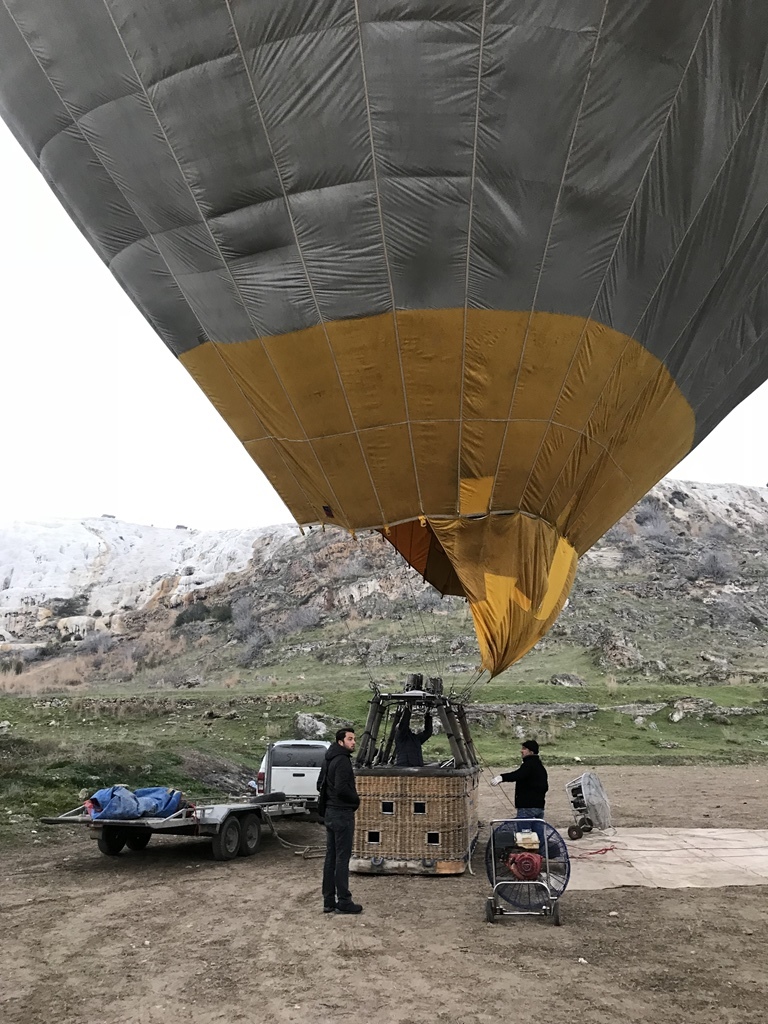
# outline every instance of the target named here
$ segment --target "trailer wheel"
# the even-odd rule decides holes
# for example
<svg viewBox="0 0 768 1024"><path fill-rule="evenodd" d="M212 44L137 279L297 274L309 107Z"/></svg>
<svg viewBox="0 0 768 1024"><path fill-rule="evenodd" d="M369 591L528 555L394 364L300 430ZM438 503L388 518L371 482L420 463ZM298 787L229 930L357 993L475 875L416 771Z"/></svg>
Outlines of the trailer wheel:
<svg viewBox="0 0 768 1024"><path fill-rule="evenodd" d="M241 834L238 852L240 856L251 856L255 854L260 841L261 829L261 823L257 814L253 813L248 813L242 817L240 822Z"/></svg>
<svg viewBox="0 0 768 1024"><path fill-rule="evenodd" d="M494 901L492 897L488 897L486 901L486 918L487 922L492 924L496 922L495 905Z"/></svg>
<svg viewBox="0 0 768 1024"><path fill-rule="evenodd" d="M570 825L567 831L568 837L572 840L577 840L581 838L583 834L582 828L578 825Z"/></svg>
<svg viewBox="0 0 768 1024"><path fill-rule="evenodd" d="M235 815L230 815L224 821L219 831L212 838L212 848L214 859L219 860L230 860L237 856L239 850L241 838L241 828L240 823Z"/></svg>
<svg viewBox="0 0 768 1024"><path fill-rule="evenodd" d="M146 848L151 838L152 834L151 830L142 828L129 831L125 838L125 844L131 851L140 851Z"/></svg>
<svg viewBox="0 0 768 1024"><path fill-rule="evenodd" d="M110 856L116 856L121 852L125 845L126 841L123 831L113 826L104 826L101 831L98 837L98 848L104 854Z"/></svg>

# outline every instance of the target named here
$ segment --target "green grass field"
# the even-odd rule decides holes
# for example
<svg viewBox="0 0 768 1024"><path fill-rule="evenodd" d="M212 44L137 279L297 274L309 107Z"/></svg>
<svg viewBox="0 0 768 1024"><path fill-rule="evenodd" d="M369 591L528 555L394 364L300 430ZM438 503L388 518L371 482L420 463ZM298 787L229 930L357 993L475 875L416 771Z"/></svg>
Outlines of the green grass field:
<svg viewBox="0 0 768 1024"><path fill-rule="evenodd" d="M268 741L294 736L294 715L303 709L354 722L362 730L370 693L358 670L332 669L325 684L315 674L310 691L294 672L292 684L277 691L273 682L232 689L127 696L101 700L95 695L0 696L0 719L12 723L0 740L0 840L9 841L40 815L58 813L77 804L79 790L115 784L176 786L200 796L214 795L183 770L186 757L197 751L238 762L256 771ZM677 724L670 723L668 707L635 726L632 716L610 710L621 703L672 701L692 691L654 682L623 684L610 681L584 688L568 689L533 683L494 683L479 687L474 696L482 703L567 702L595 703L604 709L589 717L581 715L549 718L513 725L502 718L493 729L475 728L475 743L483 760L494 767L513 765L519 757L519 729L539 740L546 763L621 764L741 763L768 759L768 694L758 686L742 685L700 688L695 693L722 706L756 707L765 713L719 720L688 718ZM434 756L449 755L447 741L438 735L426 749ZM280 694L310 694L321 702L281 703ZM222 717L205 717L211 710Z"/></svg>

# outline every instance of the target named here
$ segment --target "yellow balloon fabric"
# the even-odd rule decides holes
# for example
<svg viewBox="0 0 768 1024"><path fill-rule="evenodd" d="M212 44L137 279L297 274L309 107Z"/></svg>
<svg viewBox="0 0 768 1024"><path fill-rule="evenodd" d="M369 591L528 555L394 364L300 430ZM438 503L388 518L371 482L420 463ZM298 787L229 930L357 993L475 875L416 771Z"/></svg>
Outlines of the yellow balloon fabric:
<svg viewBox="0 0 768 1024"><path fill-rule="evenodd" d="M663 364L634 340L597 322L557 314L457 309L398 311L396 315L343 321L291 335L222 346L202 345L180 357L302 523L335 523L350 530L381 529L406 560L442 593L465 595L471 604L485 669L495 676L519 658L550 628L567 598L580 555L690 449L695 427L693 413Z"/></svg>

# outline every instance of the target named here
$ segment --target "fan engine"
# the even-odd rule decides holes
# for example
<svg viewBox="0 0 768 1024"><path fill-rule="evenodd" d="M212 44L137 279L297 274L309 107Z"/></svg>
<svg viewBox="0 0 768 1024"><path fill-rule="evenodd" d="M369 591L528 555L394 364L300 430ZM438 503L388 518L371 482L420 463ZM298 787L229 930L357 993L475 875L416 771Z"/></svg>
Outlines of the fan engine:
<svg viewBox="0 0 768 1024"><path fill-rule="evenodd" d="M513 852L508 854L505 859L506 866L512 875L519 881L535 881L539 876L544 866L544 859L539 853L525 852Z"/></svg>

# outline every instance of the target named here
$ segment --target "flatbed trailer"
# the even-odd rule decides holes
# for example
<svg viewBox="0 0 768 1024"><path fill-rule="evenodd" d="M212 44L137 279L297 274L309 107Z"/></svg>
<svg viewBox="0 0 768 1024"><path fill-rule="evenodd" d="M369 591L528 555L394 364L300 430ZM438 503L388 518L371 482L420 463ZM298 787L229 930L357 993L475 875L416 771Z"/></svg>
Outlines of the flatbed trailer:
<svg viewBox="0 0 768 1024"><path fill-rule="evenodd" d="M83 804L54 817L41 817L40 822L47 825L85 826L97 841L99 850L107 856L117 856L125 848L135 851L143 850L154 835L210 836L214 859L229 860L238 856L252 856L258 848L263 826L272 827L272 819L292 817L311 818L311 813L304 801L287 800L284 793L269 793L239 801L191 804L165 818L147 817L132 819L92 819Z"/></svg>

